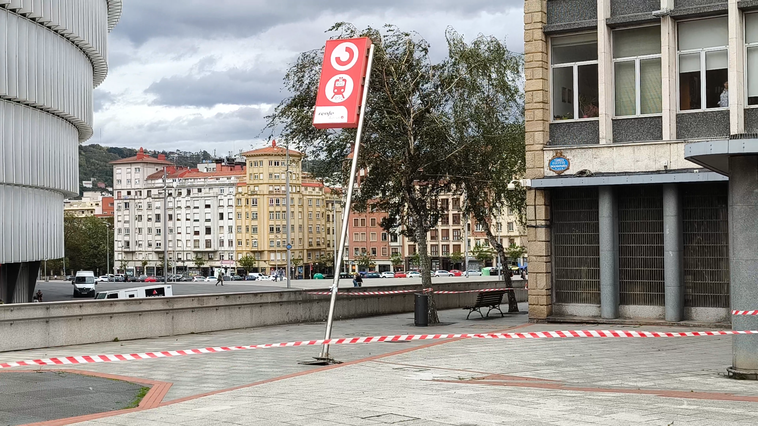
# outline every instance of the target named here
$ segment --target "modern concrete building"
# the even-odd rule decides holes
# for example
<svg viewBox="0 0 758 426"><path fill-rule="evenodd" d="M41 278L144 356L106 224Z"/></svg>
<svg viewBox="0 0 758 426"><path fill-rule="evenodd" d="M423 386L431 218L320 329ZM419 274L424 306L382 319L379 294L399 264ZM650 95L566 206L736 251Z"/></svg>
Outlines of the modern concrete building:
<svg viewBox="0 0 758 426"><path fill-rule="evenodd" d="M114 209L114 197L95 191L87 191L82 195L81 199L64 200L64 213L79 217L93 216L102 217L113 217Z"/></svg>
<svg viewBox="0 0 758 426"><path fill-rule="evenodd" d="M756 309L758 264L758 223L756 167L758 143L758 2L751 0L525 0L526 141L527 145L528 225L531 318L544 321L554 317L585 317L717 322L755 328L758 324L753 318L731 318L730 309ZM744 343L734 361L738 369L758 372L758 338L738 337L734 341ZM739 359L752 359L741 366Z"/></svg>
<svg viewBox="0 0 758 426"><path fill-rule="evenodd" d="M0 298L6 303L31 301L41 260L61 258L64 254L63 231L63 199L79 194L78 162L78 144L92 136L92 90L104 80L107 73L107 35L120 19L121 0L58 1L50 0L0 0L0 120L0 256Z"/></svg>
<svg viewBox="0 0 758 426"><path fill-rule="evenodd" d="M114 166L114 182L116 194L115 229L115 264L119 272L136 275L145 274L152 275L163 274L164 252L168 255L169 273L183 273L191 270L198 274L216 275L220 269L226 274L235 272L234 221L234 208L235 188L244 177L245 169L243 164L216 162L213 168L202 171L195 168L177 167L160 156L156 158L147 156L141 148L137 156L112 162ZM167 192L164 198L164 167Z"/></svg>

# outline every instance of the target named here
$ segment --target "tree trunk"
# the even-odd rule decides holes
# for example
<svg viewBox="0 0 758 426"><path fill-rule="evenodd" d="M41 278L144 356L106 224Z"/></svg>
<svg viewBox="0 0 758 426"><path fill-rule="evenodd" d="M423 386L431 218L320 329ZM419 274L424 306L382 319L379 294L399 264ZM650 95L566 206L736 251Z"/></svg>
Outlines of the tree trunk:
<svg viewBox="0 0 758 426"><path fill-rule="evenodd" d="M513 288L512 281L510 274L510 269L507 263L508 259L503 246L492 233L489 221L484 218L477 218L478 221L486 224L485 228L488 239L497 252L501 265L500 271L505 288ZM509 304L508 313L519 312L518 303L515 297L515 292L510 290L505 292L508 298L508 306Z"/></svg>
<svg viewBox="0 0 758 426"><path fill-rule="evenodd" d="M417 244L422 282L422 289L432 289L429 293L429 315L428 320L429 324L438 324L440 323L434 299L434 292L432 284L430 264L430 259L428 255L427 236L423 226L419 226L414 229L414 233ZM424 223L422 218L415 217L414 220L418 223Z"/></svg>

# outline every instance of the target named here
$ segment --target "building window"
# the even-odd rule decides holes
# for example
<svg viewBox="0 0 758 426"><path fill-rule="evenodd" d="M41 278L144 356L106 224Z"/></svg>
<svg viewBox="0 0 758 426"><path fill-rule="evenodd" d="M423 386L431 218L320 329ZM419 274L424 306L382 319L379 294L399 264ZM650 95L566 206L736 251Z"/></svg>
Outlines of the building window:
<svg viewBox="0 0 758 426"><path fill-rule="evenodd" d="M726 91L728 75L728 26L726 17L714 18L678 23L679 94L680 110L697 110L713 108L728 107L728 95Z"/></svg>
<svg viewBox="0 0 758 426"><path fill-rule="evenodd" d="M613 36L614 78L615 84L615 116L635 116L647 114L659 114L662 110L661 61L661 55L660 26L614 31Z"/></svg>
<svg viewBox="0 0 758 426"><path fill-rule="evenodd" d="M596 34L585 34L572 36L556 37L551 39L551 58L553 85L552 90L552 114L554 120L565 120L581 118L593 118L599 116L598 99L598 72L597 41Z"/></svg>
<svg viewBox="0 0 758 426"><path fill-rule="evenodd" d="M747 46L747 54L746 58L747 64L747 87L748 91L747 98L747 105L755 106L758 105L758 13L745 14L745 38Z"/></svg>

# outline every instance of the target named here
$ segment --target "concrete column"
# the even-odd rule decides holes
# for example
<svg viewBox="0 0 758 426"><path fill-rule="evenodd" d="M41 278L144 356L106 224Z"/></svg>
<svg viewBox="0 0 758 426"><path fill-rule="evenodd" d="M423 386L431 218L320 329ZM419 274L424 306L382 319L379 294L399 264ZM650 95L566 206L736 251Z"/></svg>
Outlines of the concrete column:
<svg viewBox="0 0 758 426"><path fill-rule="evenodd" d="M612 37L611 29L606 25L606 18L610 18L610 4L611 0L597 0L597 7L598 68L599 134L599 144L606 144L613 143L612 122L612 117L614 109L613 101L614 97L613 69L611 39Z"/></svg>
<svg viewBox="0 0 758 426"><path fill-rule="evenodd" d="M31 302L36 285L36 281L39 270L40 262L36 261L34 262L11 263L0 265L0 299L5 303L26 303Z"/></svg>
<svg viewBox="0 0 758 426"><path fill-rule="evenodd" d="M738 0L729 0L728 5L729 56L728 74L729 94L730 122L730 134L741 134L745 132L744 110L745 106L744 74L745 64L745 49L743 25L743 14L738 7Z"/></svg>
<svg viewBox="0 0 758 426"><path fill-rule="evenodd" d="M665 292L665 320L673 322L677 322L683 320L684 308L684 301L683 264L682 258L683 254L682 227L681 204L678 191L678 186L674 184L668 184L663 186L663 214L664 236L664 270Z"/></svg>
<svg viewBox="0 0 758 426"><path fill-rule="evenodd" d="M754 155L730 156L729 165L730 172L729 189L730 286L731 306L733 310L758 310L758 237L755 232L758 228L758 156ZM736 378L758 379L758 335L733 336L733 364L729 371ZM732 316L733 330L758 330L758 316Z"/></svg>
<svg viewBox="0 0 758 426"><path fill-rule="evenodd" d="M599 193L598 205L599 209L599 251L600 273L601 317L605 319L613 319L619 317L619 291L618 268L618 223L617 202L613 188L608 186L598 187Z"/></svg>
<svg viewBox="0 0 758 426"><path fill-rule="evenodd" d="M677 101L677 71L676 67L677 61L676 25L674 20L668 16L664 16L661 20L661 66L662 88L662 136L663 140L672 140L676 139L676 116L678 108ZM673 10L673 3L669 8ZM669 6L663 6L664 9Z"/></svg>

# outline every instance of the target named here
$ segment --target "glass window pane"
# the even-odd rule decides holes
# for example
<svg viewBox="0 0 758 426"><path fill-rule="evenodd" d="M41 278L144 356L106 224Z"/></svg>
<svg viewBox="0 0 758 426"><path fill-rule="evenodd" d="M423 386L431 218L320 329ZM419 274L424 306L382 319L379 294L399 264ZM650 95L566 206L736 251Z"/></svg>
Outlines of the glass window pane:
<svg viewBox="0 0 758 426"><path fill-rule="evenodd" d="M565 37L555 37L551 39L552 54L551 59L552 64L570 63L593 60L597 60L597 43L595 34L582 35Z"/></svg>
<svg viewBox="0 0 758 426"><path fill-rule="evenodd" d="M679 79L680 93L680 110L700 109L701 102L700 53L692 54L680 55L679 60L680 75Z"/></svg>
<svg viewBox="0 0 758 426"><path fill-rule="evenodd" d="M728 46L728 26L726 17L713 18L678 23L678 31L679 51L694 49Z"/></svg>
<svg viewBox="0 0 758 426"><path fill-rule="evenodd" d="M661 69L661 59L640 60L640 92L641 114L654 114L662 112L662 92Z"/></svg>
<svg viewBox="0 0 758 426"><path fill-rule="evenodd" d="M728 93L727 89L728 71L727 72L728 60L726 51L718 51L714 52L706 52L706 108L728 107Z"/></svg>
<svg viewBox="0 0 758 426"><path fill-rule="evenodd" d="M553 118L557 120L574 118L573 99L573 67L567 67L563 68L553 68Z"/></svg>
<svg viewBox="0 0 758 426"><path fill-rule="evenodd" d="M654 26L634 29L613 31L613 58L619 58L639 56L657 54L661 54L660 30L660 26Z"/></svg>
<svg viewBox="0 0 758 426"><path fill-rule="evenodd" d="M748 105L758 105L758 48L749 48L747 54L747 74L748 96L747 101Z"/></svg>
<svg viewBox="0 0 758 426"><path fill-rule="evenodd" d="M749 14L745 14L746 41L748 43L754 43L758 42L758 13L751 13Z"/></svg>
<svg viewBox="0 0 758 426"><path fill-rule="evenodd" d="M578 67L578 90L579 112L580 118L590 118L599 116L598 89L598 66L595 64L591 65L586 65Z"/></svg>
<svg viewBox="0 0 758 426"><path fill-rule="evenodd" d="M626 61L615 63L615 116L625 116L636 115L636 94L635 71L635 61Z"/></svg>

